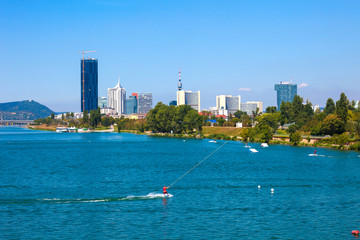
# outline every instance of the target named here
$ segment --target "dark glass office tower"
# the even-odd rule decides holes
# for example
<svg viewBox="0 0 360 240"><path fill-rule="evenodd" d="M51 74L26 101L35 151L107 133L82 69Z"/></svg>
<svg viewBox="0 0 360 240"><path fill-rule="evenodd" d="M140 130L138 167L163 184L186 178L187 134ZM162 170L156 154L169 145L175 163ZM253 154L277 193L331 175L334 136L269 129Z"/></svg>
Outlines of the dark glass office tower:
<svg viewBox="0 0 360 240"><path fill-rule="evenodd" d="M98 105L98 61L99 60L91 58L93 59L89 59L81 60L81 79L81 111L87 110L88 112L91 110L97 109Z"/></svg>

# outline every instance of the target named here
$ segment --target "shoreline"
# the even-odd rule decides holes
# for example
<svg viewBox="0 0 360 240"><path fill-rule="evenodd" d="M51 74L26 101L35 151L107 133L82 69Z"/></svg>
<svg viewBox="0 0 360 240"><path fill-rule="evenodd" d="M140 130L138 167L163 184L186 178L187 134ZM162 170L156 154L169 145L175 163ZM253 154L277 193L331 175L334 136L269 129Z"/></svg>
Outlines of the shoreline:
<svg viewBox="0 0 360 240"><path fill-rule="evenodd" d="M295 145L289 142L289 136L284 136L274 135L272 140L267 144L274 145L288 145L296 147L326 148L331 149L346 151L351 151L360 152L357 150L349 149L352 144L345 144L343 145L318 143L318 141L313 141L306 143L307 138L302 138L302 140L299 144ZM121 130L120 132L143 135L158 137L180 138L191 139L208 139L210 140L214 138L209 138L210 134L181 134L161 133L143 132L139 132L135 130ZM56 127L47 126L39 125L27 125L24 127L33 130L47 131L51 131L56 132ZM215 137L214 140L238 141L243 142L239 136L231 136L222 133L220 138ZM110 129L100 130L92 130L85 133L113 132L118 133L112 125ZM324 137L317 137L313 136L312 139L318 139L316 140L324 139ZM263 143L259 141L249 142L250 143ZM34 127L39 126L41 127ZM219 129L222 130L223 128ZM284 139L286 140L279 140Z"/></svg>

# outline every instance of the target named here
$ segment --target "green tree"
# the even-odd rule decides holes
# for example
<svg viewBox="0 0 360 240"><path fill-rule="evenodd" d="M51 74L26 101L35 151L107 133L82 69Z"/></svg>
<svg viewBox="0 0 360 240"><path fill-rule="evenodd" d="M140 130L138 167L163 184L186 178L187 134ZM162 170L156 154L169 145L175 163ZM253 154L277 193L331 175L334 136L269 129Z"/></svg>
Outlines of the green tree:
<svg viewBox="0 0 360 240"><path fill-rule="evenodd" d="M196 110L192 109L185 115L183 122L184 126L184 127L186 130L186 132L190 132L194 130L192 129L196 129L197 132L200 132L201 130L202 125L202 121L201 117Z"/></svg>
<svg viewBox="0 0 360 240"><path fill-rule="evenodd" d="M293 117L293 108L292 103L283 101L280 107L280 125L283 126L284 124L291 123L291 121Z"/></svg>
<svg viewBox="0 0 360 240"><path fill-rule="evenodd" d="M299 132L293 132L291 133L289 139L290 137L290 142L294 144L294 145L298 145L299 144L301 140L301 136Z"/></svg>
<svg viewBox="0 0 360 240"><path fill-rule="evenodd" d="M341 134L342 133L345 131L345 126L342 120L338 116L334 114L329 114L324 120L321 125L321 133L327 135Z"/></svg>
<svg viewBox="0 0 360 240"><path fill-rule="evenodd" d="M348 144L350 140L348 135L346 134L348 133L343 133L343 134L336 136L335 139L336 143L340 145L340 147L342 147L346 144Z"/></svg>
<svg viewBox="0 0 360 240"><path fill-rule="evenodd" d="M170 132L171 126L171 121L170 123L171 117L171 108L161 102L159 102L155 107L154 109L150 110L148 114L146 119L150 129L155 132ZM170 106L173 107L175 106Z"/></svg>
<svg viewBox="0 0 360 240"><path fill-rule="evenodd" d="M266 125L261 125L263 126L256 125L255 129L256 129L259 135L262 142L266 142L267 143L271 140L273 136L273 132L271 127L270 126L265 124Z"/></svg>
<svg viewBox="0 0 360 240"><path fill-rule="evenodd" d="M203 121L203 117L199 115L197 111L192 108L188 105L174 106L168 106L159 102L147 115L146 121L148 125L149 129L155 132L163 132L165 133L173 131L173 133L180 133L190 131L195 128L199 131L201 131Z"/></svg>
<svg viewBox="0 0 360 240"><path fill-rule="evenodd" d="M115 119L111 117L104 116L101 120L101 122L102 126L107 127L111 126L113 123L114 125Z"/></svg>
<svg viewBox="0 0 360 240"><path fill-rule="evenodd" d="M255 141L256 131L254 128L248 128L248 134L249 140L250 142L254 142Z"/></svg>
<svg viewBox="0 0 360 240"><path fill-rule="evenodd" d="M145 124L142 122L141 122L138 127L138 131L140 132L144 132L145 130Z"/></svg>
<svg viewBox="0 0 360 240"><path fill-rule="evenodd" d="M239 120L241 119L239 119L235 117L236 118L232 118L231 121L231 122L235 124L241 121Z"/></svg>
<svg viewBox="0 0 360 240"><path fill-rule="evenodd" d="M95 128L96 127L95 122L95 116L96 112L94 110L90 110L90 125Z"/></svg>
<svg viewBox="0 0 360 240"><path fill-rule="evenodd" d="M324 107L324 112L326 115L333 114L335 111L335 107L336 107L334 102L332 98L328 98L326 104L325 109Z"/></svg>
<svg viewBox="0 0 360 240"><path fill-rule="evenodd" d="M290 134L297 132L296 131L296 127L293 123L292 125L290 125L286 131L287 132Z"/></svg>
<svg viewBox="0 0 360 240"><path fill-rule="evenodd" d="M348 109L351 110L355 110L355 107L356 103L353 99L350 103L350 101L348 101Z"/></svg>
<svg viewBox="0 0 360 240"><path fill-rule="evenodd" d="M84 124L88 124L89 120L88 115L88 111L86 110L84 110L83 115L83 122Z"/></svg>
<svg viewBox="0 0 360 240"><path fill-rule="evenodd" d="M52 111L51 116L52 121L54 118L54 113Z"/></svg>
<svg viewBox="0 0 360 240"><path fill-rule="evenodd" d="M117 122L117 130L119 134L123 128L124 129L125 126L128 120L129 119L121 118L123 119L119 119Z"/></svg>
<svg viewBox="0 0 360 240"><path fill-rule="evenodd" d="M227 121L221 117L217 119L217 123L218 122L220 126L224 126L222 125Z"/></svg>
<svg viewBox="0 0 360 240"><path fill-rule="evenodd" d="M268 106L266 109L266 113L276 113L277 111L277 107L275 106Z"/></svg>
<svg viewBox="0 0 360 240"><path fill-rule="evenodd" d="M278 126L278 119L277 114L273 114L265 113L261 115L257 118L257 123L256 127L258 127L258 129L261 129L263 125L267 125L271 127L272 132L275 132L277 130Z"/></svg>
<svg viewBox="0 0 360 240"><path fill-rule="evenodd" d="M294 122L298 123L301 118L302 118L302 114L304 109L303 100L299 95L295 95L293 99L292 106L293 112L293 116L290 118L292 122Z"/></svg>
<svg viewBox="0 0 360 240"><path fill-rule="evenodd" d="M358 135L360 135L360 119L356 119L355 122L355 130Z"/></svg>
<svg viewBox="0 0 360 240"><path fill-rule="evenodd" d="M254 128L243 128L240 134L240 136L242 139L242 141L246 142L251 141L252 143L255 139L255 137L256 133Z"/></svg>
<svg viewBox="0 0 360 240"><path fill-rule="evenodd" d="M309 119L314 116L314 110L313 110L311 102L306 101L308 102L305 105L303 111L304 109L304 117L305 119Z"/></svg>
<svg viewBox="0 0 360 240"><path fill-rule="evenodd" d="M234 113L234 115L235 117L241 119L242 117L242 116L246 115L247 116L246 112L245 112L238 110Z"/></svg>
<svg viewBox="0 0 360 240"><path fill-rule="evenodd" d="M253 117L255 118L259 116L260 114L259 108L256 108L256 111L252 111Z"/></svg>
<svg viewBox="0 0 360 240"><path fill-rule="evenodd" d="M242 139L242 141L247 142L249 139L249 129L247 128L243 128L240 134L240 136Z"/></svg>
<svg viewBox="0 0 360 240"><path fill-rule="evenodd" d="M91 110L90 113L90 125L95 128L96 128L99 123L101 120L100 110L99 108L96 110Z"/></svg>
<svg viewBox="0 0 360 240"><path fill-rule="evenodd" d="M344 125L345 125L347 121L348 111L348 100L345 94L343 93L341 93L340 98L336 103L335 113L336 111L336 113L339 117L344 123Z"/></svg>

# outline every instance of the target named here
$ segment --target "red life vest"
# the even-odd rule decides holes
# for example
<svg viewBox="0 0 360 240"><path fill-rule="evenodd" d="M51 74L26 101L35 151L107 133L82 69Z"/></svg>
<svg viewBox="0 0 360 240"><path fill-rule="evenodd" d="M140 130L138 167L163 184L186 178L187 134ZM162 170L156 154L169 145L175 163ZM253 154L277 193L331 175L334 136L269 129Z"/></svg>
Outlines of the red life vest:
<svg viewBox="0 0 360 240"><path fill-rule="evenodd" d="M168 192L167 191L166 189L168 188L164 187L163 188L163 192L164 194Z"/></svg>

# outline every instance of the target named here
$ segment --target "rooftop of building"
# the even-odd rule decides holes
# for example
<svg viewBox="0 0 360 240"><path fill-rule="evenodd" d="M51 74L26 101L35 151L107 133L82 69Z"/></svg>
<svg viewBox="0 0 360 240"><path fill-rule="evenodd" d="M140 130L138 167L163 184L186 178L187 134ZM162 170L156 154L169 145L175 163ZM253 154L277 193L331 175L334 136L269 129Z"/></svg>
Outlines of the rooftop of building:
<svg viewBox="0 0 360 240"><path fill-rule="evenodd" d="M297 85L295 84L294 84L290 81L281 81L280 84L283 85Z"/></svg>

